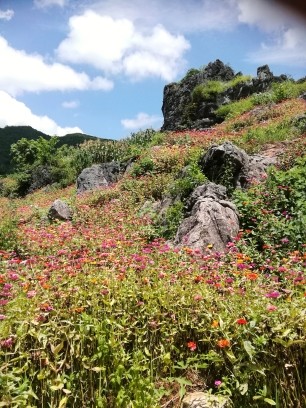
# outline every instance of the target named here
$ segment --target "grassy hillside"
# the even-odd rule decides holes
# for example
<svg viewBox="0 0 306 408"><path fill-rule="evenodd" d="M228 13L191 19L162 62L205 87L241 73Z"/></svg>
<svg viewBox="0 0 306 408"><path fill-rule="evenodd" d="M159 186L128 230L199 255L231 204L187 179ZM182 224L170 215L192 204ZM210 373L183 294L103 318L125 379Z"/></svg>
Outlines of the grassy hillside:
<svg viewBox="0 0 306 408"><path fill-rule="evenodd" d="M185 391L204 390L231 397L234 408L251 407L306 408L306 267L306 185L306 126L303 118L306 112L306 101L296 98L283 98L276 103L262 96L262 102L249 110L229 106L225 122L212 129L172 133L144 132L126 144L118 144L118 149L126 148L138 158L131 170L115 185L76 197L74 185L62 190L39 191L22 199L1 198L0 247L0 406L11 407L91 407L178 408ZM165 194L183 193L204 181L197 168L198 156L212 145L231 140L249 153L268 152L278 155L278 164L261 183L254 184L248 191L235 191L232 197L240 212L241 231L228 245L226 254L215 253L211 246L195 251L189 248L172 248L163 237L173 232L182 210L178 205L167 214L171 228L166 231L155 219L148 203L159 199ZM64 199L74 211L72 222L49 222L46 218L48 209L55 198ZM179 181L177 174L185 165L191 165L191 173Z"/></svg>
<svg viewBox="0 0 306 408"><path fill-rule="evenodd" d="M13 143L15 143L22 138L36 140L42 137L48 140L52 137L41 132L36 130L29 126L7 126L4 128L0 128L0 174L7 174L11 171L10 160L10 148ZM65 144L69 146L75 146L80 144L87 140L95 140L98 138L93 136L77 133L75 134L68 134L60 138L58 143L58 147L59 147Z"/></svg>

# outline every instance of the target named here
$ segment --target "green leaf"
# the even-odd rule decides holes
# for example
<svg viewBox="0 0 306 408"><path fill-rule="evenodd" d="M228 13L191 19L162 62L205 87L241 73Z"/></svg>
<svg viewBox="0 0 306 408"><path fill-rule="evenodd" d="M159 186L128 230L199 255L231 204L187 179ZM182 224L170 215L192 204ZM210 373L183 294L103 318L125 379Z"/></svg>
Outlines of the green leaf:
<svg viewBox="0 0 306 408"><path fill-rule="evenodd" d="M50 343L51 350L54 355L56 355L61 351L64 346L64 343L62 342L60 343L56 346L54 346L51 344Z"/></svg>
<svg viewBox="0 0 306 408"><path fill-rule="evenodd" d="M63 398L62 398L59 404L58 408L64 408L66 405L68 401L68 399L69 398L65 397Z"/></svg>
<svg viewBox="0 0 306 408"><path fill-rule="evenodd" d="M264 398L264 401L270 405L271 405L275 406L276 404L276 402L271 399L268 398Z"/></svg>
<svg viewBox="0 0 306 408"><path fill-rule="evenodd" d="M229 359L231 362L235 362L237 359L233 353L232 351L226 351L226 354Z"/></svg>
<svg viewBox="0 0 306 408"><path fill-rule="evenodd" d="M250 341L243 341L243 345L245 350L249 356L251 360L252 361L253 361L253 357L255 353L254 351L255 349Z"/></svg>

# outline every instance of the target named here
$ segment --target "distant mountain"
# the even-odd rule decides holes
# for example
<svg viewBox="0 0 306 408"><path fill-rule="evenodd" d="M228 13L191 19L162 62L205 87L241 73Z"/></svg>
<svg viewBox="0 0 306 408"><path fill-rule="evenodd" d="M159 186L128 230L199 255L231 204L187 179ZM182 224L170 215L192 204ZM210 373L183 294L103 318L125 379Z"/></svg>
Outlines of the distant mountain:
<svg viewBox="0 0 306 408"><path fill-rule="evenodd" d="M11 169L10 160L10 149L11 145L15 143L22 138L33 140L37 140L40 136L48 140L52 137L29 126L7 126L0 129L0 174L4 174L9 173ZM59 138L58 147L60 147L65 144L71 146L76 146L82 143L87 140L95 140L99 138L97 137L80 133L76 133L72 134L68 134ZM111 140L109 139L102 139L105 140Z"/></svg>

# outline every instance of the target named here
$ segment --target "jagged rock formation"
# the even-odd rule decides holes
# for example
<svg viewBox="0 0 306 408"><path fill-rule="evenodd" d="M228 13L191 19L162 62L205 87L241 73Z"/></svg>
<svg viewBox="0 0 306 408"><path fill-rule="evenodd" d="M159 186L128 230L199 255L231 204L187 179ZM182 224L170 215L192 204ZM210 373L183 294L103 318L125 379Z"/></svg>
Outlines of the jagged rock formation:
<svg viewBox="0 0 306 408"><path fill-rule="evenodd" d="M107 186L110 184L117 182L122 175L126 168L126 166L122 166L119 162L113 162L109 163L105 163L97 165L93 165L92 167L86 168L81 172L77 179L77 194L82 193L89 190L92 190Z"/></svg>
<svg viewBox="0 0 306 408"><path fill-rule="evenodd" d="M164 117L164 123L161 129L162 131L169 130L196 129L207 128L221 121L215 113L217 108L222 105L241 98L246 97L252 94L265 91L271 84L271 82L279 82L288 78L283 74L279 77L275 77L267 65L257 68L257 77L228 87L224 92L214 93L204 98L195 98L194 90L199 85L204 84L212 80L216 80L224 82L228 82L241 75L240 71L236 75L232 68L218 59L208 64L203 70L191 69L180 82L175 83L171 83L165 86L164 90L162 110Z"/></svg>
<svg viewBox="0 0 306 408"><path fill-rule="evenodd" d="M174 242L175 245L180 246L184 245L205 252L208 247L215 251L224 251L228 242L232 240L238 233L239 227L238 212L234 204L229 201L226 192L226 187L212 183L208 183L196 188L188 201L188 206L191 211L179 226Z"/></svg>
<svg viewBox="0 0 306 408"><path fill-rule="evenodd" d="M183 398L181 408L231 408L232 404L231 400L227 397L220 395L215 395L205 392L194 392L188 394Z"/></svg>
<svg viewBox="0 0 306 408"><path fill-rule="evenodd" d="M48 212L48 217L50 220L59 219L57 220L67 221L72 219L72 211L68 205L68 204L59 199L58 199L53 202Z"/></svg>

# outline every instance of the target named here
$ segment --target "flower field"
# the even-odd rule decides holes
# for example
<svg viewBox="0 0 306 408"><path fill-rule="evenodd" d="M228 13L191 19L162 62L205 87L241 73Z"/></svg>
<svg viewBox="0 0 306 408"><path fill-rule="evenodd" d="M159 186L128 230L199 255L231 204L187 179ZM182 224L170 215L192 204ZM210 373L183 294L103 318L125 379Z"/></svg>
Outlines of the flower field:
<svg viewBox="0 0 306 408"><path fill-rule="evenodd" d="M85 407L160 408L179 407L182 396L188 391L204 390L230 396L235 408L275 406L281 408L306 408L306 289L305 190L301 181L305 173L305 161L299 161L305 154L305 132L293 126L293 118L306 112L306 102L301 99L289 99L269 107L264 106L231 118L211 130L162 134L159 146L145 147L140 153L138 174L127 174L116 185L77 196L74 185L61 190L41 190L22 198L0 198L0 407ZM149 199L161 197L173 180L177 171L201 151L225 140L230 140L250 153L263 151L269 145L284 142L279 169L260 185L255 185L247 192L237 192L234 199L242 218L241 231L228 245L226 254L217 253L209 246L201 251L174 247L155 232L152 217L142 211L144 202ZM46 214L56 197L65 200L73 210L73 220L68 222L49 221ZM140 172L143 158L152 160L151 171Z"/></svg>

